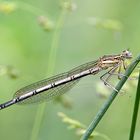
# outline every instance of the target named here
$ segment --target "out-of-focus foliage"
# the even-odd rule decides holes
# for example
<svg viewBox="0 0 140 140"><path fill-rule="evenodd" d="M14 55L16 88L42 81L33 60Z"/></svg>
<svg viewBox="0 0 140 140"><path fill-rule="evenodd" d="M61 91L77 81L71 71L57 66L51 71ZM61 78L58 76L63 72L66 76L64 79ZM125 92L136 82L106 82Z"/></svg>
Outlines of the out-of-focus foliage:
<svg viewBox="0 0 140 140"><path fill-rule="evenodd" d="M12 66L8 66L0 65L0 76L7 75L11 78L17 78L18 76L18 71L14 68Z"/></svg>
<svg viewBox="0 0 140 140"><path fill-rule="evenodd" d="M39 16L38 19L38 21L40 25L44 30L48 31L52 30L54 26L52 22L53 21L51 21L43 16Z"/></svg>
<svg viewBox="0 0 140 140"><path fill-rule="evenodd" d="M2 1L1 3L0 1L0 12L2 13L9 14L15 11L17 7L17 5L13 2Z"/></svg>
<svg viewBox="0 0 140 140"><path fill-rule="evenodd" d="M69 129L76 129L76 135L80 136L80 137L84 134L86 130L86 126L77 120L75 120L69 117L65 114L61 112L58 112L58 116L61 117L63 122L69 125L68 128ZM107 136L101 133L95 131L90 135L89 139L95 139L93 138L98 137L106 140L110 140Z"/></svg>
<svg viewBox="0 0 140 140"><path fill-rule="evenodd" d="M102 19L94 17L88 19L89 24L90 24L98 28L111 29L109 30L120 31L122 30L122 23L119 21L108 19Z"/></svg>

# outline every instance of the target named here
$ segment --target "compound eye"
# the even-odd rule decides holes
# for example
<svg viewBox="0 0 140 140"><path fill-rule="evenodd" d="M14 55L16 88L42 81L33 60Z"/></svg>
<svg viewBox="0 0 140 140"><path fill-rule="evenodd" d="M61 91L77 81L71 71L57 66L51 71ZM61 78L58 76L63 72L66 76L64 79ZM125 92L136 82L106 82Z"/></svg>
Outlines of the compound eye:
<svg viewBox="0 0 140 140"><path fill-rule="evenodd" d="M126 50L124 52L123 50L124 57L128 58L132 58L132 53L130 51Z"/></svg>

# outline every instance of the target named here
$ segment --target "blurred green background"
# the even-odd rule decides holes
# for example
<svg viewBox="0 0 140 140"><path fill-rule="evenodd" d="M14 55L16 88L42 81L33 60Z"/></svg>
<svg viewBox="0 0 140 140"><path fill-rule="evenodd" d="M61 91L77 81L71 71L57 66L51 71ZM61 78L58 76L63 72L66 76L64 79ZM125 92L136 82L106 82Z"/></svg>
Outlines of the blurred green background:
<svg viewBox="0 0 140 140"><path fill-rule="evenodd" d="M5 1L0 0L0 62L1 68L8 65L13 66L18 77L16 78L11 77L11 79L8 74L1 74L0 81L0 103L10 100L15 92L22 87L50 76L64 72L81 64L97 59L101 56L107 54L117 54L128 48L132 51L134 58L138 55L140 48L139 35L140 37L140 20L139 16L140 4L140 0L133 1L123 0L88 0L84 1L78 0L69 1L49 0L39 0ZM5 140L57 140L76 140L81 139L75 134L75 130L67 130L67 125L63 123L57 115L60 111L65 113L73 118L78 120L86 125L88 125L96 114L105 100L98 97L97 94L97 84L102 73L95 76L90 76L82 79L72 90L68 92L66 99L68 98L71 100L72 108L68 109L61 103L50 102L45 105L37 105L39 104L22 106L14 105L4 110L0 110L0 139ZM127 140L129 135L136 89L136 86L132 86L132 89L122 96L118 96L96 129L96 131L106 134L110 139L117 140ZM140 119L138 119L136 131L135 140L140 139ZM95 140L102 139L95 136ZM39 117L40 112L44 114Z"/></svg>

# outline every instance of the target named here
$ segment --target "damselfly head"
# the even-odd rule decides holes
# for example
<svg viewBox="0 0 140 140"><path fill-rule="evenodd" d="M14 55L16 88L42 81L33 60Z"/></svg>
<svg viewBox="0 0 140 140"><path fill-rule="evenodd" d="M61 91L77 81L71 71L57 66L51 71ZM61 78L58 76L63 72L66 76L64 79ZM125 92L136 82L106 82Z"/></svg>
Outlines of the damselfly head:
<svg viewBox="0 0 140 140"><path fill-rule="evenodd" d="M127 59L131 59L132 57L132 53L128 50L124 50L122 54L122 58L123 57Z"/></svg>

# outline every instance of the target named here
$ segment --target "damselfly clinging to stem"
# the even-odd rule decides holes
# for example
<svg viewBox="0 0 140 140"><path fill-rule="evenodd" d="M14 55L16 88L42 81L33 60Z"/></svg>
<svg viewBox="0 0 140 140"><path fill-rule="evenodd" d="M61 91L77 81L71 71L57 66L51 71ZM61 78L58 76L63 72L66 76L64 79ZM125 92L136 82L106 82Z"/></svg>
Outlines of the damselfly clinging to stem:
<svg viewBox="0 0 140 140"><path fill-rule="evenodd" d="M13 99L0 105L0 109L3 109L7 107L17 103L20 104L25 104L34 103L42 101L50 100L56 97L65 93L69 90L83 77L89 75L94 75L100 72L100 71L109 69L105 74L100 77L103 82L107 85L115 90L117 90L111 86L107 81L111 75L118 71L118 74L119 78L121 74L120 72L122 65L124 69L126 69L125 62L126 59L130 59L132 58L132 54L127 49L120 54L114 55L103 55L105 56L99 58L98 60L89 62L85 64L79 66L69 71L52 77L32 84L22 88L17 91L14 96ZM109 74L109 75L105 80L104 77L106 75Z"/></svg>

